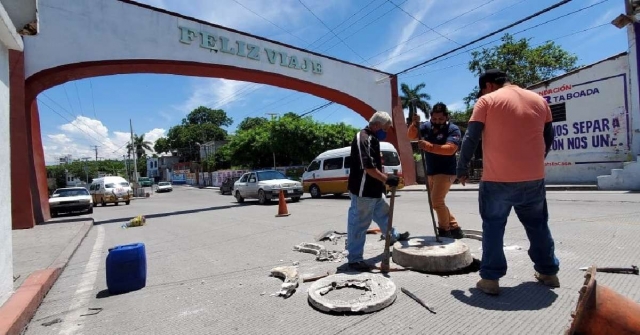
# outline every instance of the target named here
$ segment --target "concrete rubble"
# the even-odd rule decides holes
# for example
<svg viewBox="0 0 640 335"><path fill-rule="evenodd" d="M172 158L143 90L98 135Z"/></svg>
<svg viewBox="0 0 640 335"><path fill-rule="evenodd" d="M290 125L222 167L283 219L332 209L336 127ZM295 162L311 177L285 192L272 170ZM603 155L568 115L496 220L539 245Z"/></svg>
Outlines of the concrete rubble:
<svg viewBox="0 0 640 335"><path fill-rule="evenodd" d="M271 276L280 278L284 280L281 286L281 290L271 296L281 296L287 298L291 296L296 290L299 285L299 280L300 280L297 268L292 266L284 266L271 269Z"/></svg>
<svg viewBox="0 0 640 335"><path fill-rule="evenodd" d="M293 247L293 250L305 253L308 253L316 255L316 261L325 261L340 262L345 258L345 253L340 251L332 251L328 250L323 246L319 244L304 242L300 244Z"/></svg>

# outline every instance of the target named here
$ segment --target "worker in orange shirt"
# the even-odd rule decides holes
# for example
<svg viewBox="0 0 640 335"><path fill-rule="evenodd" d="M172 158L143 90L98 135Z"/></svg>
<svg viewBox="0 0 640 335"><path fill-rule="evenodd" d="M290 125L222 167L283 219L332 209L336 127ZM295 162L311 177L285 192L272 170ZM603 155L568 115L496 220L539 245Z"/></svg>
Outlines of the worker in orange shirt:
<svg viewBox="0 0 640 335"><path fill-rule="evenodd" d="M418 140L418 147L425 152L427 167L426 174L434 210L438 219L438 234L443 237L462 239L464 235L456 219L445 203L445 199L453 183L456 179L456 154L461 141L461 132L458 126L449 121L449 113L445 104L440 102L434 105L430 113L430 120L421 124L420 117L416 112L413 117L413 121L408 130L408 137L412 140Z"/></svg>

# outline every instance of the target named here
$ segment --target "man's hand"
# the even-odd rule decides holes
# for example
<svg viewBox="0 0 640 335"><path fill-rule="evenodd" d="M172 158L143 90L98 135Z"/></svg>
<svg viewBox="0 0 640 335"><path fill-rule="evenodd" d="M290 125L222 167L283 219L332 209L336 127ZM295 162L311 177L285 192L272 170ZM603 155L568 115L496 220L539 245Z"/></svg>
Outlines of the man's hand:
<svg viewBox="0 0 640 335"><path fill-rule="evenodd" d="M467 176L461 176L459 177L458 178L458 179L461 185L464 186L466 185L466 182L468 178Z"/></svg>
<svg viewBox="0 0 640 335"><path fill-rule="evenodd" d="M392 187L397 187L399 183L399 179L398 176L394 175L388 175L386 180L385 184Z"/></svg>
<svg viewBox="0 0 640 335"><path fill-rule="evenodd" d="M418 140L418 146L421 150L429 152L429 151L433 149L433 144L429 142L424 140L420 140L419 142Z"/></svg>
<svg viewBox="0 0 640 335"><path fill-rule="evenodd" d="M416 113L415 113L412 118L412 122L415 127L418 128L420 127L420 115Z"/></svg>

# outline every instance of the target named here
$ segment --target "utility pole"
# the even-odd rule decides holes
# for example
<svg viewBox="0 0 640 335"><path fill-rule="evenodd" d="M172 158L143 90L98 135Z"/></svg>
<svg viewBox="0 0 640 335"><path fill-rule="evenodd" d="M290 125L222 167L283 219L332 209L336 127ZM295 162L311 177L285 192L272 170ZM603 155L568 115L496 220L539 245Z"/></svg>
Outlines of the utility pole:
<svg viewBox="0 0 640 335"><path fill-rule="evenodd" d="M275 115L276 116L279 114L277 113L265 113L266 115L270 115L271 117L272 124L271 129L271 142L270 140L273 157L273 168L275 171L276 167L276 163L275 152L273 146L273 123L275 119Z"/></svg>
<svg viewBox="0 0 640 335"><path fill-rule="evenodd" d="M138 183L137 163L137 154L135 151L135 144L132 123L131 119L130 118L130 122L131 142L131 151L133 151L133 168L134 174L133 178L136 184Z"/></svg>
<svg viewBox="0 0 640 335"><path fill-rule="evenodd" d="M127 159L127 155L123 155L123 159L125 166L127 175L129 179L130 180L131 180L131 176L129 168L129 164Z"/></svg>
<svg viewBox="0 0 640 335"><path fill-rule="evenodd" d="M97 146L93 146L93 148L95 152L95 160L98 161L98 147L100 146L95 145Z"/></svg>

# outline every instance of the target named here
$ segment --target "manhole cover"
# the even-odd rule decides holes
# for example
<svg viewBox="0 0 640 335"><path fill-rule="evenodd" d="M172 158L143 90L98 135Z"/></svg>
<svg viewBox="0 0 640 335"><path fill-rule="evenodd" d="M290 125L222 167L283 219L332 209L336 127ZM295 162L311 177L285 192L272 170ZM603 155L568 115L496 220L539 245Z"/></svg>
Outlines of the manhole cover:
<svg viewBox="0 0 640 335"><path fill-rule="evenodd" d="M308 290L309 302L313 307L325 312L344 313L369 313L381 310L392 304L396 298L397 287L392 281L383 276L369 273L364 273L360 274L338 274L329 276L321 279L312 284Z"/></svg>

